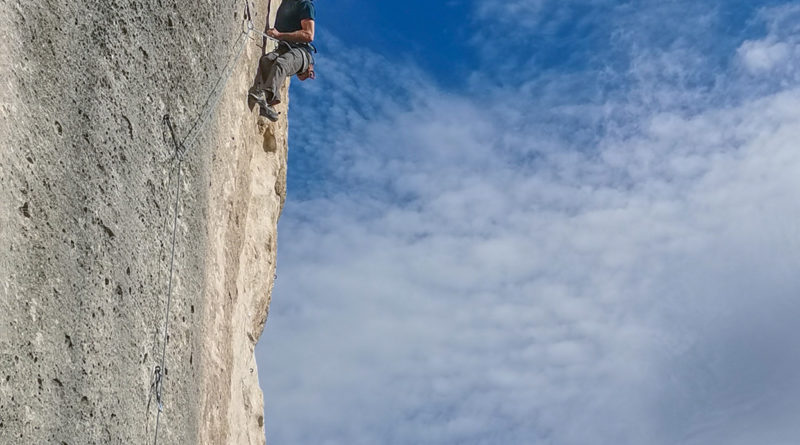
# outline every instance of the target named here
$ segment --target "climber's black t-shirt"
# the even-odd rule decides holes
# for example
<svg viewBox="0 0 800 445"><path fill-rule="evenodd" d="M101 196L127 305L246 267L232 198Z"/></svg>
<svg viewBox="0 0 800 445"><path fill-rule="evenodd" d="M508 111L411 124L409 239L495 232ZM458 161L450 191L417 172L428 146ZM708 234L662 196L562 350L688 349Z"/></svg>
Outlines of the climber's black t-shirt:
<svg viewBox="0 0 800 445"><path fill-rule="evenodd" d="M307 19L315 20L315 9L312 0L284 0L281 4L277 12L275 24L275 28L280 32L294 32L302 29L301 21Z"/></svg>

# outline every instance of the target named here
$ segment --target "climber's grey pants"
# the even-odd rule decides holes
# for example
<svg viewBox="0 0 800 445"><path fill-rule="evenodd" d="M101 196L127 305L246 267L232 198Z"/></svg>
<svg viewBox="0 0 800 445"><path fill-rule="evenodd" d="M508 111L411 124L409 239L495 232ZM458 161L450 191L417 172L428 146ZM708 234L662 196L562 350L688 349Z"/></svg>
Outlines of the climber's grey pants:
<svg viewBox="0 0 800 445"><path fill-rule="evenodd" d="M264 81L263 88L266 94L266 98L268 102L274 102L274 100L280 100L280 90L285 81L286 77L305 71L308 67L308 54L304 49L298 48L291 48L282 43L275 51L268 53L261 57L260 64Z"/></svg>

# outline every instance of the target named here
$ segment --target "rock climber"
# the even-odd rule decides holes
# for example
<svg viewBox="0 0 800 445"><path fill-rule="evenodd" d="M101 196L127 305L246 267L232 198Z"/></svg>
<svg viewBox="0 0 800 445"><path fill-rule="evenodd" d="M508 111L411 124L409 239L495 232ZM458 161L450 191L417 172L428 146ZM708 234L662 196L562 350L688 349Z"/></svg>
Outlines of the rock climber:
<svg viewBox="0 0 800 445"><path fill-rule="evenodd" d="M267 31L267 35L279 41L277 48L273 51L262 56L259 62L261 71L261 83L256 85L250 92L250 96L260 107L260 114L274 122L278 120L278 113L273 107L281 102L280 90L287 76L297 75L298 79L302 81L315 77L314 68L314 59L312 53L315 28L315 9L313 0L283 0L276 14L275 26Z"/></svg>

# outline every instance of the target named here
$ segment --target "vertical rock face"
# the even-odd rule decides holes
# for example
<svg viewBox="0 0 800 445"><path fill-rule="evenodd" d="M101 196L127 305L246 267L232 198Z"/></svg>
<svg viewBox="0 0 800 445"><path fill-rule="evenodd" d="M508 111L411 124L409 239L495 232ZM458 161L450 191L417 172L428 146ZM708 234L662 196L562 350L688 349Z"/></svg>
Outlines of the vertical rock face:
<svg viewBox="0 0 800 445"><path fill-rule="evenodd" d="M260 120L245 99L262 51L260 38L242 36L245 1L106 0L0 0L0 331L0 443L62 444L153 443L158 416L158 444L259 444L264 442L262 405L253 350L266 319L275 266L277 220L284 200L287 146L285 118L274 124ZM167 370L162 379L162 413L151 387L155 367L163 361ZM252 4L256 29L264 28L267 1ZM172 134L186 148L179 171ZM173 221L178 190L174 263L171 259ZM167 315L167 293L173 263L171 304ZM165 323L170 333L164 349ZM273 15L280 1L272 0Z"/></svg>

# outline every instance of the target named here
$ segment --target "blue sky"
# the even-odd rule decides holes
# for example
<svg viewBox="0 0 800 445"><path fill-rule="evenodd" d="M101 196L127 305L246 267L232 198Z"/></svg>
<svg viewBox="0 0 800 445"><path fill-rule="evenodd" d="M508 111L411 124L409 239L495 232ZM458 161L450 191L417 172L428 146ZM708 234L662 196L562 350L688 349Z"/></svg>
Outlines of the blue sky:
<svg viewBox="0 0 800 445"><path fill-rule="evenodd" d="M320 0L318 4L319 79L291 86L289 197L279 227L279 270L269 321L256 353L265 396L267 437L270 444L679 444L773 445L800 443L799 340L795 327L800 311L800 199L800 149L800 7L787 2L536 0L413 2L368 2Z"/></svg>
<svg viewBox="0 0 800 445"><path fill-rule="evenodd" d="M376 53L389 56L397 63L402 63L410 58L416 63L433 73L447 84L459 77L453 75L453 69L459 74L465 74L477 59L469 44L474 28L473 24L464 20L468 18L468 2L461 0L434 2L419 0L403 2L367 2L352 0L347 0L329 4L318 4L319 20L332 24L325 30L343 39L346 44L368 49ZM353 27L355 16L359 25ZM325 48L325 42L320 41L321 46Z"/></svg>

